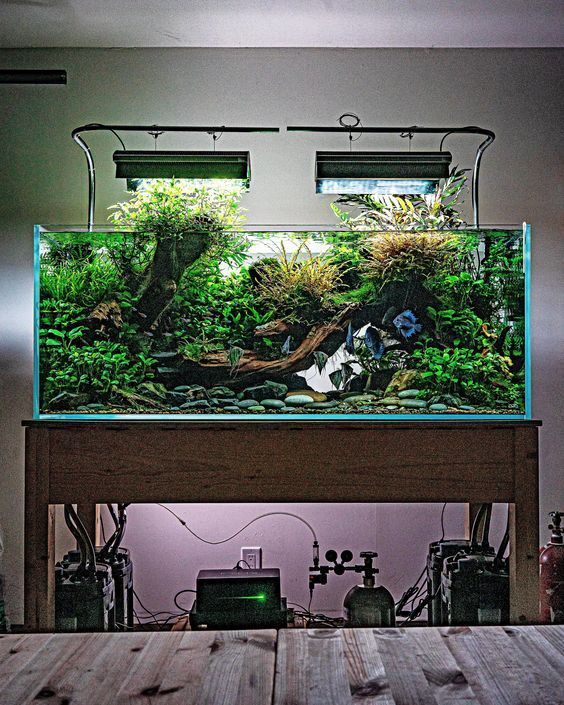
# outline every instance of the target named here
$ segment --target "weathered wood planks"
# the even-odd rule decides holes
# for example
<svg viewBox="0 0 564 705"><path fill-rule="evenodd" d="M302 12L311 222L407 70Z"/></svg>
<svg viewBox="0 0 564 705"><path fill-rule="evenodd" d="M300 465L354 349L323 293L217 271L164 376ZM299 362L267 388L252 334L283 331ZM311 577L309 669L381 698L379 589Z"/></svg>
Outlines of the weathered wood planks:
<svg viewBox="0 0 564 705"><path fill-rule="evenodd" d="M274 679L276 636L274 629L262 631L104 634L73 634L9 636L0 636L0 704L5 705L22 705L44 701L64 705L149 705L157 702L161 705L271 705Z"/></svg>
<svg viewBox="0 0 564 705"><path fill-rule="evenodd" d="M279 632L274 705L503 705L564 705L563 653L564 627L546 627L485 627L333 630L286 630Z"/></svg>

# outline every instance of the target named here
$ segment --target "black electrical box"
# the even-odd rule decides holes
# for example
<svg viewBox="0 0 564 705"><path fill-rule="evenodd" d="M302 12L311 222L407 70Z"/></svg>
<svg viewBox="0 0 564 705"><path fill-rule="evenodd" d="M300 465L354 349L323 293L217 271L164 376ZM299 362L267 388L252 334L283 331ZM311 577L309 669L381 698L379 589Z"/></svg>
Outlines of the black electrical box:
<svg viewBox="0 0 564 705"><path fill-rule="evenodd" d="M229 570L203 570L198 573L196 585L196 599L190 614L191 629L283 628L287 626L287 612L286 599L281 597L279 569L233 569Z"/></svg>

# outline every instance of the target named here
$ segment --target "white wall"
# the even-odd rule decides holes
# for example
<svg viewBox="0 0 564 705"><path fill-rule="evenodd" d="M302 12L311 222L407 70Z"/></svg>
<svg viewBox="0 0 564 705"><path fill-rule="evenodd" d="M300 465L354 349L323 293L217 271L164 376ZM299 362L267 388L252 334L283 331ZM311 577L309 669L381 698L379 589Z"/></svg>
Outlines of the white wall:
<svg viewBox="0 0 564 705"><path fill-rule="evenodd" d="M70 138L71 128L87 122L263 125L330 124L344 111L359 112L365 124L480 125L493 129L498 137L484 158L481 187L481 218L483 223L519 223L526 219L533 224L533 322L534 415L545 423L541 432L541 527L547 510L564 507L564 484L562 480L563 257L562 214L562 52L558 50L393 50L207 49L75 50L1 50L0 65L17 68L67 68L68 86L0 86L0 392L1 438L0 522L6 535L9 609L12 620L21 621L23 548L23 434L19 422L32 414L32 227L34 223L77 223L85 220L87 184L84 156ZM316 148L344 148L342 137L282 133L278 135L224 136L221 147L252 149L253 187L245 202L251 223L321 223L330 221L329 198L316 196L312 187L313 154ZM397 592L416 576L424 558L425 544L438 536L440 506L411 507L408 514L397 506L307 506L295 507L318 527L324 548L377 549L381 554L382 579ZM135 551L141 595L153 610L167 606L173 590L192 586L198 568L233 564L238 557L239 542L208 550L183 537L181 530L162 509L133 507L127 542ZM296 521L277 519L252 526L244 543L262 543L268 564L282 566L289 600L305 600L306 565L309 559L309 536ZM122 184L113 179L111 153L117 144L111 134L91 135L98 175L97 221L104 223L107 207L122 197ZM230 505L229 509L183 507L182 511L208 536L220 538L267 508ZM319 597L319 607L337 608L346 587L344 579L335 578ZM476 140L468 137L452 140L449 145L461 165L470 165ZM181 146L207 147L206 136L162 136L161 148ZM446 526L453 536L461 531L461 508L450 508ZM149 138L128 136L127 146L147 146ZM362 149L378 144L374 138L363 137ZM423 148L437 145L421 137L415 144ZM168 565L163 565L163 546L170 549Z"/></svg>

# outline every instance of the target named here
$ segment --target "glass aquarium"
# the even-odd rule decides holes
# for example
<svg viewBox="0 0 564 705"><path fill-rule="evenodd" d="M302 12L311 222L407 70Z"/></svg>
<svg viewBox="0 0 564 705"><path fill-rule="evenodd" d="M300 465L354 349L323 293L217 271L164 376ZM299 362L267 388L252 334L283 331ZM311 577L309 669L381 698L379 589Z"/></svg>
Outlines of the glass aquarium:
<svg viewBox="0 0 564 705"><path fill-rule="evenodd" d="M205 220L189 231L145 232L119 226L92 229L60 226L35 226L35 372L34 411L36 418L94 419L127 418L207 420L370 420L513 419L530 417L529 327L528 323L529 227L404 231L355 230L342 226L206 228Z"/></svg>

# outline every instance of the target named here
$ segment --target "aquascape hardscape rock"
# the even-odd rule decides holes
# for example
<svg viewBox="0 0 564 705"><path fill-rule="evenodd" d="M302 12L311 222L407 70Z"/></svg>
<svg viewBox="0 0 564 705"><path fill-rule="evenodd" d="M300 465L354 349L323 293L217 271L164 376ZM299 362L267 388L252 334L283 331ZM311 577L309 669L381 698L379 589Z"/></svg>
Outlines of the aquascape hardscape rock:
<svg viewBox="0 0 564 705"><path fill-rule="evenodd" d="M268 398L282 398L288 391L287 385L271 381L267 381L263 384L257 385L244 389L242 393L242 399L253 399L258 402Z"/></svg>
<svg viewBox="0 0 564 705"><path fill-rule="evenodd" d="M315 399L311 396L303 394L296 394L285 399L285 405L292 407L301 407L311 403L315 402Z"/></svg>
<svg viewBox="0 0 564 705"><path fill-rule="evenodd" d="M294 396L307 396L312 398L316 402L322 402L327 401L327 395L321 392L317 392L312 390L296 390L287 393L286 399L290 398Z"/></svg>
<svg viewBox="0 0 564 705"><path fill-rule="evenodd" d="M356 405L364 405L369 404L376 403L377 399L376 395L368 394L361 395L357 395L349 396L344 400L347 404Z"/></svg>
<svg viewBox="0 0 564 705"><path fill-rule="evenodd" d="M399 406L403 408L410 408L421 409L426 408L427 404L426 400L412 399L401 399Z"/></svg>
<svg viewBox="0 0 564 705"><path fill-rule="evenodd" d="M432 404L428 407L430 411L441 412L447 411L448 407L446 404L438 403L434 403L436 404Z"/></svg>
<svg viewBox="0 0 564 705"><path fill-rule="evenodd" d="M264 399L261 401L261 405L269 409L282 409L285 405L284 401L277 399Z"/></svg>
<svg viewBox="0 0 564 705"><path fill-rule="evenodd" d="M306 409L319 410L321 411L333 409L339 406L338 402L334 400L322 402L315 402L307 404L303 407Z"/></svg>
<svg viewBox="0 0 564 705"><path fill-rule="evenodd" d="M403 399L417 398L421 390L414 388L413 389L409 389L400 391L398 393L398 398Z"/></svg>

